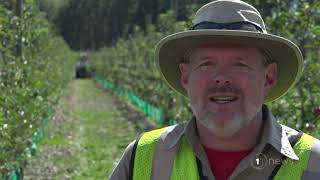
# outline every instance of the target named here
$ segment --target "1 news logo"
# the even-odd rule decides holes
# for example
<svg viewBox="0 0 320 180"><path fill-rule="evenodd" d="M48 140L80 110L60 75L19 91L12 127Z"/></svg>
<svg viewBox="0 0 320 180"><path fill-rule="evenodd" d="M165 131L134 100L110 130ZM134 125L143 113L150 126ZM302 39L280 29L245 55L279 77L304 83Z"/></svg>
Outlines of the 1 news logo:
<svg viewBox="0 0 320 180"><path fill-rule="evenodd" d="M261 153L257 155L256 155L254 159L251 162L251 166L255 169L260 170L266 167L266 165L268 161L268 160L267 156L262 153Z"/></svg>

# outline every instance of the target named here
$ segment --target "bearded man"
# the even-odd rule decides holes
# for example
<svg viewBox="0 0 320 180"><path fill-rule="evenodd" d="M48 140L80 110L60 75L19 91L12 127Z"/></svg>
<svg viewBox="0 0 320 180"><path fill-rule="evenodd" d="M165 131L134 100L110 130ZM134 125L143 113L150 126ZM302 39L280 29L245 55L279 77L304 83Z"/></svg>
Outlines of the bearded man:
<svg viewBox="0 0 320 180"><path fill-rule="evenodd" d="M178 92L189 98L193 116L189 122L152 131L145 133L129 145L110 178L111 180L140 179L164 180L169 179L178 180L187 179L234 180L279 179L283 180L320 179L320 144L319 140L302 132L278 123L265 103L273 101L285 94L295 83L302 74L303 59L299 48L288 39L270 34L266 30L265 24L258 10L249 4L239 0L218 0L206 4L197 11L193 24L190 30L169 35L160 41L157 46L155 56L158 67L168 85Z"/></svg>

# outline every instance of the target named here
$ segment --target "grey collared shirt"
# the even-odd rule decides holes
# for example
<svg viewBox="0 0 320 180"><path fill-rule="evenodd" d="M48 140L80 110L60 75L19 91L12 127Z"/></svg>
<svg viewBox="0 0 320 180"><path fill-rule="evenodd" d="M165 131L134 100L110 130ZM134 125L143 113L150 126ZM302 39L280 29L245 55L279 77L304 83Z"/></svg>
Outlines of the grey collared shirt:
<svg viewBox="0 0 320 180"><path fill-rule="evenodd" d="M288 137L298 134L297 131L284 125L279 124L269 110L265 107L267 117L264 118L263 126L259 143L254 148L251 153L241 160L229 177L228 180L254 180L258 179L261 180L268 179L274 169L281 161L282 156L284 156L295 161L299 160L298 156L295 153L289 141ZM211 170L210 165L203 147L200 143L196 130L196 121L194 117L187 123L181 124L169 127L162 135L157 146L153 163L151 180L159 180L170 179L171 172L175 153L179 146L180 139L184 134L193 149L195 154L202 164L202 171L204 176L208 177L209 180L216 180ZM126 149L118 164L109 178L111 180L124 180L128 179L129 167L132 150L134 143L133 141ZM308 177L302 179L315 179L315 177L319 177L320 167L319 171L314 174L307 173Z"/></svg>

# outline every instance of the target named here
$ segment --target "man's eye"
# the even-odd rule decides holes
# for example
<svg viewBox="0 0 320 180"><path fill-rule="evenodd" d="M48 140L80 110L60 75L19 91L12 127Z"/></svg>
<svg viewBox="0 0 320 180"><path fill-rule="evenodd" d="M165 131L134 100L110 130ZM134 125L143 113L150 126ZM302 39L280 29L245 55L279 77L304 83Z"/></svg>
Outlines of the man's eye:
<svg viewBox="0 0 320 180"><path fill-rule="evenodd" d="M246 64L242 63L237 63L234 65L241 67L248 67L248 68L250 67Z"/></svg>
<svg viewBox="0 0 320 180"><path fill-rule="evenodd" d="M201 63L200 66L209 66L214 64L210 62L203 62L205 63Z"/></svg>
<svg viewBox="0 0 320 180"><path fill-rule="evenodd" d="M236 63L234 67L238 69L245 70L252 70L254 69L247 64L239 62L240 63Z"/></svg>
<svg viewBox="0 0 320 180"><path fill-rule="evenodd" d="M198 67L197 65L196 69L207 70L211 69L214 65L213 63L208 61L209 62L205 62L198 64Z"/></svg>

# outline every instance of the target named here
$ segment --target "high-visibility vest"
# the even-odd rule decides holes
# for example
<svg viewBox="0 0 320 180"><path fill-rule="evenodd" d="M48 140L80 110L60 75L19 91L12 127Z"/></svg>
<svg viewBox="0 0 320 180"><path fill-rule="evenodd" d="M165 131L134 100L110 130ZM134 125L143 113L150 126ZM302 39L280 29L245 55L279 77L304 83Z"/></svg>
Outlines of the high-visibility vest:
<svg viewBox="0 0 320 180"><path fill-rule="evenodd" d="M133 149L132 159L130 165L130 170L129 175L131 179L136 180L150 180L151 178L152 163L155 150L158 140L166 128L162 128L145 133L137 139L136 143ZM300 180L302 176L303 172L307 167L310 153L313 142L313 137L301 132L294 141L296 141L292 144L294 152L298 155L299 159L298 161L294 161L290 159L283 159L284 161L275 168L272 174L268 179L281 180ZM202 174L200 161L196 157L191 147L184 136L182 135L179 149L175 156L174 162L171 174L171 180L178 180L185 179L200 180L207 179Z"/></svg>

